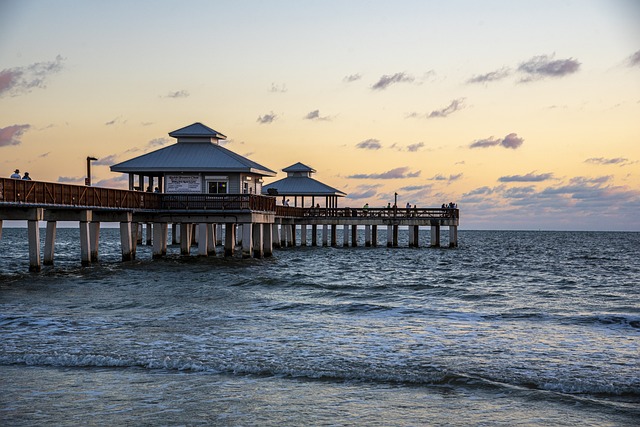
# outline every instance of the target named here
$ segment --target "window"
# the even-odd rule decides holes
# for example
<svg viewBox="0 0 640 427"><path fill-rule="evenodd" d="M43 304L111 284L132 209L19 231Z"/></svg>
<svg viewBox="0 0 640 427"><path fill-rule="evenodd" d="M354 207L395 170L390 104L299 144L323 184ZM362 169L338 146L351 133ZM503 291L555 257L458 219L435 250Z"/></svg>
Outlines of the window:
<svg viewBox="0 0 640 427"><path fill-rule="evenodd" d="M207 182L208 186L208 193L211 194L226 194L228 185L227 181L209 181Z"/></svg>

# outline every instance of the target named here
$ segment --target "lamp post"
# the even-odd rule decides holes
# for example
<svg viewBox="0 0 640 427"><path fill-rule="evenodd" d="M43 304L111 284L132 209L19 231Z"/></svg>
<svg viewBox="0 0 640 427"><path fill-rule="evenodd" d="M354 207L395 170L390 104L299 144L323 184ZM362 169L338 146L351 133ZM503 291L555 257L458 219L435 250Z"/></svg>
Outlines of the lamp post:
<svg viewBox="0 0 640 427"><path fill-rule="evenodd" d="M91 161L95 161L99 159L96 158L91 156L87 156L86 160L87 162L87 176L85 180L85 185L87 186L91 186Z"/></svg>

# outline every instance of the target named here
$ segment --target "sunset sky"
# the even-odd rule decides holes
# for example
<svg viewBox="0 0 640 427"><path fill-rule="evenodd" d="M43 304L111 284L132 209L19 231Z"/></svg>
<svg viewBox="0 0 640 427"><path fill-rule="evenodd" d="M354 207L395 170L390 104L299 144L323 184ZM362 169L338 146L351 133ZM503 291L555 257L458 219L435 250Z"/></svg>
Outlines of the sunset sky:
<svg viewBox="0 0 640 427"><path fill-rule="evenodd" d="M348 194L340 206L385 206L397 191L399 203L430 207L453 201L461 208L461 229L640 230L640 0L498 1L182 1L0 0L0 173L7 177L17 168L38 180L83 184L88 154L100 159L93 163L93 185L127 188L126 176L110 172L109 166L175 142L167 133L198 121L228 136L226 147L280 173L269 182L286 176L280 170L299 161L316 169L315 178Z"/></svg>

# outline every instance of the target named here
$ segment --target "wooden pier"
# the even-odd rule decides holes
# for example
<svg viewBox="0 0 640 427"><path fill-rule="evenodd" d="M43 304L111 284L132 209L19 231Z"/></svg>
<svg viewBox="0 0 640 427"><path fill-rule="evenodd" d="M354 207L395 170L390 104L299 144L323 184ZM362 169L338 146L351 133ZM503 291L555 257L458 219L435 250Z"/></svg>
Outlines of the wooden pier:
<svg viewBox="0 0 640 427"><path fill-rule="evenodd" d="M28 221L29 271L41 271L42 264L51 266L54 261L56 228L59 221L78 221L80 229L80 260L83 266L99 260L98 245L101 223L119 223L122 255L123 261L135 259L136 247L143 239L142 227L146 226L146 243L153 245L153 258L163 257L167 253L168 227L172 225L173 243L178 243L176 236L180 236L181 255L189 255L195 241L198 256L216 255L216 243L222 243L225 256L233 256L240 247L242 257L271 257L274 248L297 246L296 234L300 230L300 246L317 246L319 229L323 246L337 246L338 227L343 227L341 246L357 246L358 233L365 232L365 246L378 246L378 227L386 227L388 247L398 247L398 231L400 227L409 227L409 245L417 247L419 227L430 227L430 247L440 247L440 227L449 227L449 248L458 246L459 209L439 208L418 208L406 209L394 208L370 209L299 207L276 206L276 197L253 194L167 194L0 178L0 238L2 238L2 220L19 220ZM40 221L46 222L46 230L43 261L40 246Z"/></svg>

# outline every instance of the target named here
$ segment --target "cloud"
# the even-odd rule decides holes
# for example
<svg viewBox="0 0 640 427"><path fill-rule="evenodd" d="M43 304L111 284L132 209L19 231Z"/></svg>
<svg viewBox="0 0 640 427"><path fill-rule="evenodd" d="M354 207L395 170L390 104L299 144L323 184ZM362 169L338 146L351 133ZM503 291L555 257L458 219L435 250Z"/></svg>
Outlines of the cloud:
<svg viewBox="0 0 640 427"><path fill-rule="evenodd" d="M634 163L629 161L629 159L625 158L604 158L601 157L597 158L589 158L583 162L598 165L615 165L624 166Z"/></svg>
<svg viewBox="0 0 640 427"><path fill-rule="evenodd" d="M114 119L104 123L107 126L112 126L119 123L126 124L127 122L127 120L122 120L122 116L119 116L115 118Z"/></svg>
<svg viewBox="0 0 640 427"><path fill-rule="evenodd" d="M57 180L57 182L62 183L72 183L83 182L85 177L73 177L63 176L59 176Z"/></svg>
<svg viewBox="0 0 640 427"><path fill-rule="evenodd" d="M430 178L429 179L429 180L436 181L446 181L450 182L455 181L461 178L464 175L461 173L457 174L452 174L447 177L447 176L441 174L437 174Z"/></svg>
<svg viewBox="0 0 640 427"><path fill-rule="evenodd" d="M460 98L458 99L452 100L448 106L443 108L439 110L435 110L428 114L427 118L435 118L446 117L455 112L463 108L464 98Z"/></svg>
<svg viewBox="0 0 640 427"><path fill-rule="evenodd" d="M102 157L100 157L97 161L93 161L92 164L98 166L104 166L102 165L110 166L116 163L117 163L117 158L118 156L114 154L115 155L110 155Z"/></svg>
<svg viewBox="0 0 640 427"><path fill-rule="evenodd" d="M355 199L355 200L371 198L375 197L377 194L377 190L381 185L362 185L357 187L355 191L350 191L347 197L349 199Z"/></svg>
<svg viewBox="0 0 640 427"><path fill-rule="evenodd" d="M306 120L326 121L330 121L331 119L330 117L326 116L320 116L319 110L314 110L310 112L303 118Z"/></svg>
<svg viewBox="0 0 640 427"><path fill-rule="evenodd" d="M551 173L536 174L532 172L525 175L519 175L503 176L498 179L499 182L540 182L549 180L553 179L553 174Z"/></svg>
<svg viewBox="0 0 640 427"><path fill-rule="evenodd" d="M258 117L257 122L261 124L269 124L275 121L277 117L277 115L272 112L271 113L263 115Z"/></svg>
<svg viewBox="0 0 640 427"><path fill-rule="evenodd" d="M159 137L161 138L155 138L149 141L147 145L150 147L155 147L162 146L172 141L168 138L164 137Z"/></svg>
<svg viewBox="0 0 640 427"><path fill-rule="evenodd" d="M640 66L640 50L638 50L628 58L627 62L630 67Z"/></svg>
<svg viewBox="0 0 640 427"><path fill-rule="evenodd" d="M283 84L280 86L279 86L274 83L273 82L269 91L273 93L286 93L287 91L287 89L285 84Z"/></svg>
<svg viewBox="0 0 640 427"><path fill-rule="evenodd" d="M169 98L185 98L190 96L190 94L188 91L184 90L180 90L178 91L170 92L164 97Z"/></svg>
<svg viewBox="0 0 640 427"><path fill-rule="evenodd" d="M25 124L21 125L15 124L4 128L0 128L0 147L14 145L18 145L22 142L20 139L24 132L30 129L31 125Z"/></svg>
<svg viewBox="0 0 640 427"><path fill-rule="evenodd" d="M469 84L481 83L485 83L502 80L507 77L511 74L511 69L504 67L497 70L484 74L471 77L467 82Z"/></svg>
<svg viewBox="0 0 640 427"><path fill-rule="evenodd" d="M464 108L464 102L465 98L459 98L451 101L449 105L438 110L435 110L431 112L426 114L422 114L415 112L408 113L404 118L424 118L428 119L433 118L444 118L455 112L460 110Z"/></svg>
<svg viewBox="0 0 640 427"><path fill-rule="evenodd" d="M371 150L377 150L381 148L382 148L382 146L379 140L375 139L367 139L356 144L356 148Z"/></svg>
<svg viewBox="0 0 640 427"><path fill-rule="evenodd" d="M416 152L421 148L425 146L426 145L422 142L418 142L418 143L411 144L407 146L407 151L412 152Z"/></svg>
<svg viewBox="0 0 640 427"><path fill-rule="evenodd" d="M394 179L411 178L420 176L421 171L413 172L409 172L409 167L400 167L382 173L366 174L356 174L348 176L346 178L357 179Z"/></svg>
<svg viewBox="0 0 640 427"><path fill-rule="evenodd" d="M518 149L523 143L525 139L518 137L517 133L511 133L501 139L499 138L490 137L485 139L477 140L470 144L469 148L485 148L495 146L501 146L505 148Z"/></svg>
<svg viewBox="0 0 640 427"><path fill-rule="evenodd" d="M371 87L372 90L383 90L389 87L390 85L398 83L404 83L406 82L411 83L416 79L412 76L408 75L403 72L400 73L396 73L392 75L384 75L373 85Z"/></svg>
<svg viewBox="0 0 640 427"><path fill-rule="evenodd" d="M550 77L562 77L576 72L579 70L581 63L572 58L566 59L554 60L552 55L540 55L531 58L527 61L520 64L517 70L525 76L519 81L524 82L528 82Z"/></svg>
<svg viewBox="0 0 640 427"><path fill-rule="evenodd" d="M0 97L6 95L15 96L28 93L34 88L45 88L47 80L49 76L58 72L62 69L62 63L64 60L59 54L54 61L35 63L25 67L19 67L7 69L0 71Z"/></svg>
<svg viewBox="0 0 640 427"><path fill-rule="evenodd" d="M362 77L362 75L358 73L357 74L353 74L346 76L343 78L343 82L350 83L361 79Z"/></svg>

